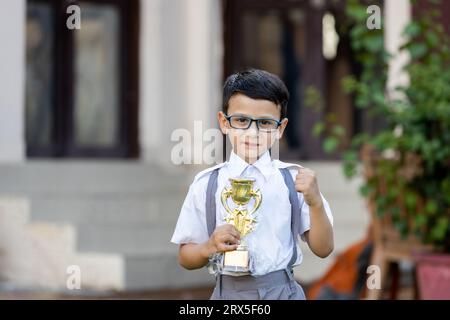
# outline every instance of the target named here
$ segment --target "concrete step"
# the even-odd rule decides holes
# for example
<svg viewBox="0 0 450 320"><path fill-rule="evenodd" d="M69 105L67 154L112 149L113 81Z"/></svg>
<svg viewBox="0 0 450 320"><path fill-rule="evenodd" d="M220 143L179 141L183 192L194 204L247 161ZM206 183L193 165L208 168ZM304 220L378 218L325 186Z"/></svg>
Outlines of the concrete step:
<svg viewBox="0 0 450 320"><path fill-rule="evenodd" d="M66 279L68 279L69 275L73 275L75 273L71 269L67 269L70 266L79 266L81 283L81 290L109 291L114 290L123 290L125 286L124 276L125 272L125 265L123 256L118 254L102 254L97 252L93 253L84 252L82 253L78 253L70 257L67 262L66 268Z"/></svg>
<svg viewBox="0 0 450 320"><path fill-rule="evenodd" d="M111 253L130 254L147 254L165 252L174 252L176 246L171 244L170 241L174 228L174 224L165 224L157 223L151 226L137 225L129 226L111 225L105 225L83 224L78 226L78 240L77 251L94 251Z"/></svg>
<svg viewBox="0 0 450 320"><path fill-rule="evenodd" d="M154 194L138 195L130 194L132 195L116 195L118 196L107 195L87 196L77 195L67 196L69 195L60 196L56 195L44 197L37 195L32 196L32 219L36 221L53 221L68 222L76 224L82 224L88 222L94 224L98 224L119 225L124 226L131 225L152 225L164 223L173 223L181 208L184 199L184 195L178 194L162 194L158 196Z"/></svg>
<svg viewBox="0 0 450 320"><path fill-rule="evenodd" d="M170 254L166 253L147 255L138 255L126 256L126 287L130 290L150 289L173 288L179 288L197 286L210 285L214 285L214 276L209 274L206 268L195 270L187 270L182 268L178 262L178 254L175 252Z"/></svg>
<svg viewBox="0 0 450 320"><path fill-rule="evenodd" d="M4 218L6 222L21 226L25 225L30 219L30 201L23 197L0 195L0 214L3 220Z"/></svg>
<svg viewBox="0 0 450 320"><path fill-rule="evenodd" d="M4 193L13 194L21 193L43 195L85 195L108 194L118 195L129 194L158 194L184 192L186 187L183 179L186 174L176 169L169 171L136 161L117 162L113 161L86 162L62 161L32 161L27 164L5 165L0 166L0 194Z"/></svg>
<svg viewBox="0 0 450 320"><path fill-rule="evenodd" d="M73 254L75 250L76 244L76 231L73 225L65 225L53 223L47 223L41 222L39 223L31 223L24 226L26 232L32 237L40 240L50 244L49 248L53 251L48 253L56 256L60 256L67 257Z"/></svg>
<svg viewBox="0 0 450 320"><path fill-rule="evenodd" d="M16 219L21 214L17 215L11 210L5 212L0 211L0 246L1 258L0 277L1 281L18 287L57 288L63 284L64 278L64 264L70 252L70 248L73 244L71 233L68 228L43 224L35 226L24 223L24 219Z"/></svg>
<svg viewBox="0 0 450 320"><path fill-rule="evenodd" d="M68 267L74 265L79 267L81 284L82 289L97 290L120 290L124 288L124 276L123 257L118 254L108 254L96 252L75 252L76 238L75 230L73 226L48 223L32 223L24 226L24 231L26 235L25 240L31 244L31 256L41 264L46 271L46 278L37 280L29 277L27 287L38 286L55 289L63 290L67 289L67 280L70 275ZM22 259L28 257L22 256Z"/></svg>
<svg viewBox="0 0 450 320"><path fill-rule="evenodd" d="M123 258L119 255L92 253L75 253L76 239L76 231L73 225L57 223L29 223L29 216L30 202L26 199L18 197L0 197L0 277L2 284L14 288L39 288L57 290L66 290L67 268L71 265L78 265L82 271L82 285L87 288L97 290L114 289L119 290L124 288L124 281Z"/></svg>
<svg viewBox="0 0 450 320"><path fill-rule="evenodd" d="M70 225L65 225L45 223L33 223L25 226L25 230L35 239L39 239L43 243L47 244L45 252L45 256L50 256L53 260L59 262L55 268L61 276L55 286L61 289L67 288L66 282L70 274L68 268L70 266L78 266L80 271L81 289L98 290L120 290L124 288L124 268L123 257L118 254L107 254L95 252L75 252L76 240L76 236L74 227Z"/></svg>

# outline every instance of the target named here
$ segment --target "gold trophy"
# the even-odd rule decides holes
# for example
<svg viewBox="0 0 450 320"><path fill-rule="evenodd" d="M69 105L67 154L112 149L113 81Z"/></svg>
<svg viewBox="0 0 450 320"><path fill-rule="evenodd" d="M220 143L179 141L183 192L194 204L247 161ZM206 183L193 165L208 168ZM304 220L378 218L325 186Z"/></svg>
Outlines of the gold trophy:
<svg viewBox="0 0 450 320"><path fill-rule="evenodd" d="M243 239L248 234L253 231L256 220L253 215L259 207L262 200L262 196L259 190L253 191L253 185L256 179L246 178L230 178L231 189L225 187L221 194L221 202L228 214L225 218L225 222L232 224L240 233L241 241L236 250L225 252L223 262L223 271L240 272L249 272L249 255L248 248ZM252 211L248 211L247 205L253 197L255 200ZM237 206L233 209L230 208L227 201L230 196L232 200Z"/></svg>

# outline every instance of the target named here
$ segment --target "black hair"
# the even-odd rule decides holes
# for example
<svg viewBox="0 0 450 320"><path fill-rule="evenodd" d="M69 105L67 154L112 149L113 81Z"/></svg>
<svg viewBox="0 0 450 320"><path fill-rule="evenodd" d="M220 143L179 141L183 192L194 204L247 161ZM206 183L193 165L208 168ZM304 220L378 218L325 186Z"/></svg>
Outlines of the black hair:
<svg viewBox="0 0 450 320"><path fill-rule="evenodd" d="M223 89L223 100L222 109L225 114L227 114L229 103L229 101L233 95L240 93L253 99L262 99L270 101L281 107L281 119L285 118L287 113L287 106L289 99L289 93L283 81L277 76L264 70L254 69L249 69L232 74L226 80Z"/></svg>

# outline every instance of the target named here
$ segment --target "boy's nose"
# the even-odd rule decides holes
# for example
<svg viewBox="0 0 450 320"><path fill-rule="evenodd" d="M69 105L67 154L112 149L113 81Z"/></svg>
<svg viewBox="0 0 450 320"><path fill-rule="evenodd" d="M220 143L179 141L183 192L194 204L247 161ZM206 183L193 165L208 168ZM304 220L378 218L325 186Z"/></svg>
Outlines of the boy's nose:
<svg viewBox="0 0 450 320"><path fill-rule="evenodd" d="M251 124L251 125L248 129L248 133L256 134L257 136L258 132L258 129L257 124L254 120Z"/></svg>

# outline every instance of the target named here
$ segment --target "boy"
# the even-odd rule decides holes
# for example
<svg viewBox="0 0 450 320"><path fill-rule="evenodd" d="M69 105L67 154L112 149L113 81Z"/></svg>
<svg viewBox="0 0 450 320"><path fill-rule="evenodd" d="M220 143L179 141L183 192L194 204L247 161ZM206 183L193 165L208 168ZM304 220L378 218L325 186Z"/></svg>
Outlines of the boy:
<svg viewBox="0 0 450 320"><path fill-rule="evenodd" d="M292 267L301 263L302 255L297 242L299 234L315 255L324 258L332 252L334 246L331 211L327 202L320 192L314 172L306 168L276 160L271 161L269 150L276 141L281 138L288 122L286 111L289 94L284 84L277 76L262 70L252 69L230 75L225 82L223 92L223 110L217 114L221 130L230 140L233 149L229 161L198 173L191 185L183 206L171 241L179 246L179 262L185 269L196 269L208 265L215 269L216 277L216 286L210 299L306 299L303 290L294 279ZM257 223L254 230L244 238L249 252L249 272L245 273L226 272L222 270L219 259L224 252L235 250L240 242L240 234L232 224L225 223L224 218L228 215L221 203L220 194L223 189L229 185L229 178L248 177L255 179L254 189L259 189L263 196L263 200L257 212Z"/></svg>

